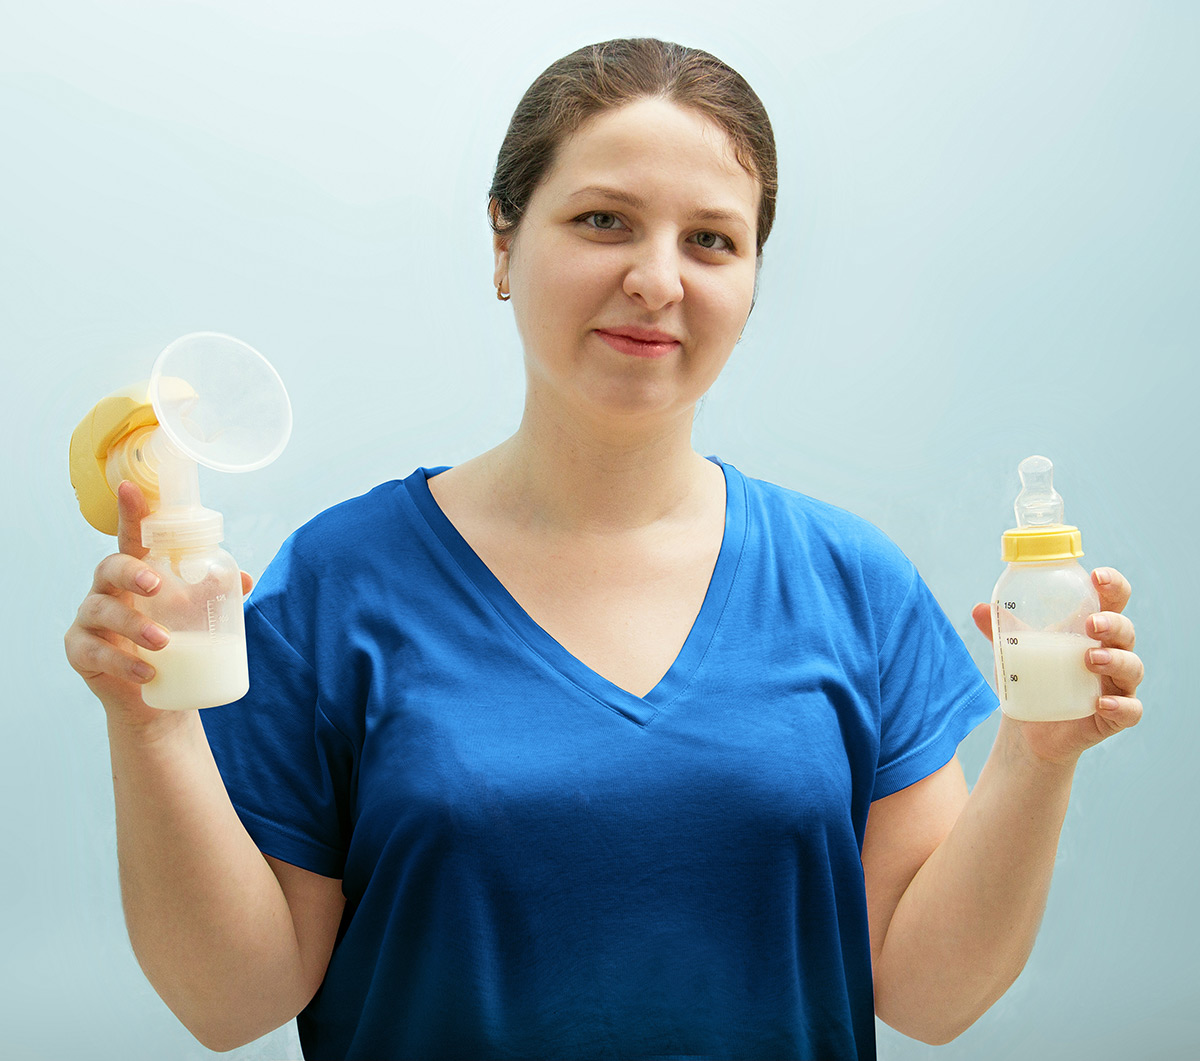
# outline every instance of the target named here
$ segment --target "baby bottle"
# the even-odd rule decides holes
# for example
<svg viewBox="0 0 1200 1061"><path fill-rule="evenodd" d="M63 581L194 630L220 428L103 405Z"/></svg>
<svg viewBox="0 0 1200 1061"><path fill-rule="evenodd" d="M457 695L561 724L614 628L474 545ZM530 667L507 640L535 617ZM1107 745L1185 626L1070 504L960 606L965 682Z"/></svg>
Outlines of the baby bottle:
<svg viewBox="0 0 1200 1061"><path fill-rule="evenodd" d="M1095 712L1100 690L1099 677L1085 668L1085 651L1099 644L1085 635L1086 618L1101 609L1089 576L1077 559L1083 555L1080 530L1063 523L1064 501L1052 486L1053 464L1043 456L1029 456L1018 465L1022 488L1015 501L1017 526L1002 535L1002 559L1008 563L992 594L992 627L998 691L1003 712L1016 720L1055 721L1088 717Z"/></svg>
<svg viewBox="0 0 1200 1061"><path fill-rule="evenodd" d="M158 709L179 710L206 708L238 701L249 689L240 567L223 548L223 517L200 503L198 464L222 471L250 471L273 461L285 446L291 431L291 404L276 371L257 351L229 336L208 332L187 335L170 344L156 360L149 382L109 395L94 407L76 429L71 441L71 478L83 514L94 527L108 534L117 533L117 486L126 479L140 486L151 510L141 523L141 542L148 550L146 561L161 580L153 596L135 598L138 609L168 632L169 644L156 652L137 647L138 654L155 668L155 677L141 687L145 704Z"/></svg>

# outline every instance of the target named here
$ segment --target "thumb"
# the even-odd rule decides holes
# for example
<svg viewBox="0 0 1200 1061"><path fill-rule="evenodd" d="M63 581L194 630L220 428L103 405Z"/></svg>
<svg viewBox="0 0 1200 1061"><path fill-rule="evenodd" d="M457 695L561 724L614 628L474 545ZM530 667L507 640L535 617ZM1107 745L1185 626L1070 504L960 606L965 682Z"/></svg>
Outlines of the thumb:
<svg viewBox="0 0 1200 1061"><path fill-rule="evenodd" d="M976 626L989 640L992 640L992 628L991 609L986 603L979 603L974 606L971 614Z"/></svg>
<svg viewBox="0 0 1200 1061"><path fill-rule="evenodd" d="M132 482L122 480L118 489L118 547L120 552L141 559L149 551L142 545L141 534L141 521L149 512L149 506L140 488Z"/></svg>

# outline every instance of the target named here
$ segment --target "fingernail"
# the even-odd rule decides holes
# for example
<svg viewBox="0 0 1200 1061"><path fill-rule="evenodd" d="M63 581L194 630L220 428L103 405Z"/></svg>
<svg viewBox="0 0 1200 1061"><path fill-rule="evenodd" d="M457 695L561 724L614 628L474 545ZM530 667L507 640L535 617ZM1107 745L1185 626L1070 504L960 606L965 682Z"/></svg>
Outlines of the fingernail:
<svg viewBox="0 0 1200 1061"><path fill-rule="evenodd" d="M140 680L147 681L154 677L155 671L153 667L143 661L139 661L133 665L134 672Z"/></svg>
<svg viewBox="0 0 1200 1061"><path fill-rule="evenodd" d="M1092 664L1099 665L1105 665L1111 661L1111 653L1105 649L1091 649L1088 653L1089 660Z"/></svg>
<svg viewBox="0 0 1200 1061"><path fill-rule="evenodd" d="M160 583L159 577L153 572L149 570L142 570L135 578L136 584L146 593L152 592Z"/></svg>
<svg viewBox="0 0 1200 1061"><path fill-rule="evenodd" d="M1096 570L1096 580L1101 585L1108 585L1112 580L1112 574L1108 569L1100 568Z"/></svg>
<svg viewBox="0 0 1200 1061"><path fill-rule="evenodd" d="M1111 624L1109 618L1100 614L1096 614L1092 616L1092 626L1095 633L1100 634L1109 632Z"/></svg>
<svg viewBox="0 0 1200 1061"><path fill-rule="evenodd" d="M169 638L165 630L153 623L147 623L143 628L142 633L144 638L154 646L160 648L165 646L168 642Z"/></svg>
<svg viewBox="0 0 1200 1061"><path fill-rule="evenodd" d="M1117 710L1119 705L1116 699L1112 697L1101 697L1098 701L1098 706L1100 710L1109 712Z"/></svg>

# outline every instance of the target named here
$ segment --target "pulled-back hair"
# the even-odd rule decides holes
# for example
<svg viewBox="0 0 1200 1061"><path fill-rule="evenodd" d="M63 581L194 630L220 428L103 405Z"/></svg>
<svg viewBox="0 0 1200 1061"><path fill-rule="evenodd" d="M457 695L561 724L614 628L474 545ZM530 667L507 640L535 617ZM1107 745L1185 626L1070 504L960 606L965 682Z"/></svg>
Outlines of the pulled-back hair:
<svg viewBox="0 0 1200 1061"><path fill-rule="evenodd" d="M559 147L596 115L643 98L661 98L702 113L727 133L739 164L759 182L761 191L756 230L759 256L773 224L778 180L775 143L769 118L758 96L737 72L707 52L651 38L616 39L580 48L552 64L534 81L517 106L501 147L489 195L489 214L494 233L515 234L532 195L553 164Z"/></svg>

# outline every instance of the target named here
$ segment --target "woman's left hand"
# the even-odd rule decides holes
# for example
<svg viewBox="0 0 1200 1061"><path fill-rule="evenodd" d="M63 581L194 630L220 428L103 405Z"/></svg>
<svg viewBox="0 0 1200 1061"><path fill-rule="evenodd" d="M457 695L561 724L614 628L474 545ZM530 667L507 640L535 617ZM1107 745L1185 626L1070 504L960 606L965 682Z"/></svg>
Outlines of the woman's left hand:
<svg viewBox="0 0 1200 1061"><path fill-rule="evenodd" d="M1137 724L1142 717L1143 707L1135 693L1144 676L1143 662L1134 651L1135 633L1131 620L1122 614L1131 596L1131 586L1121 573L1111 568L1097 568L1091 575L1102 610L1087 619L1087 634L1101 644L1087 651L1086 667L1101 678L1101 694L1097 711L1087 718L1055 722L1017 722L1028 751L1039 760L1071 764L1086 750L1114 734ZM971 612L977 627L991 640L991 608L981 602Z"/></svg>

